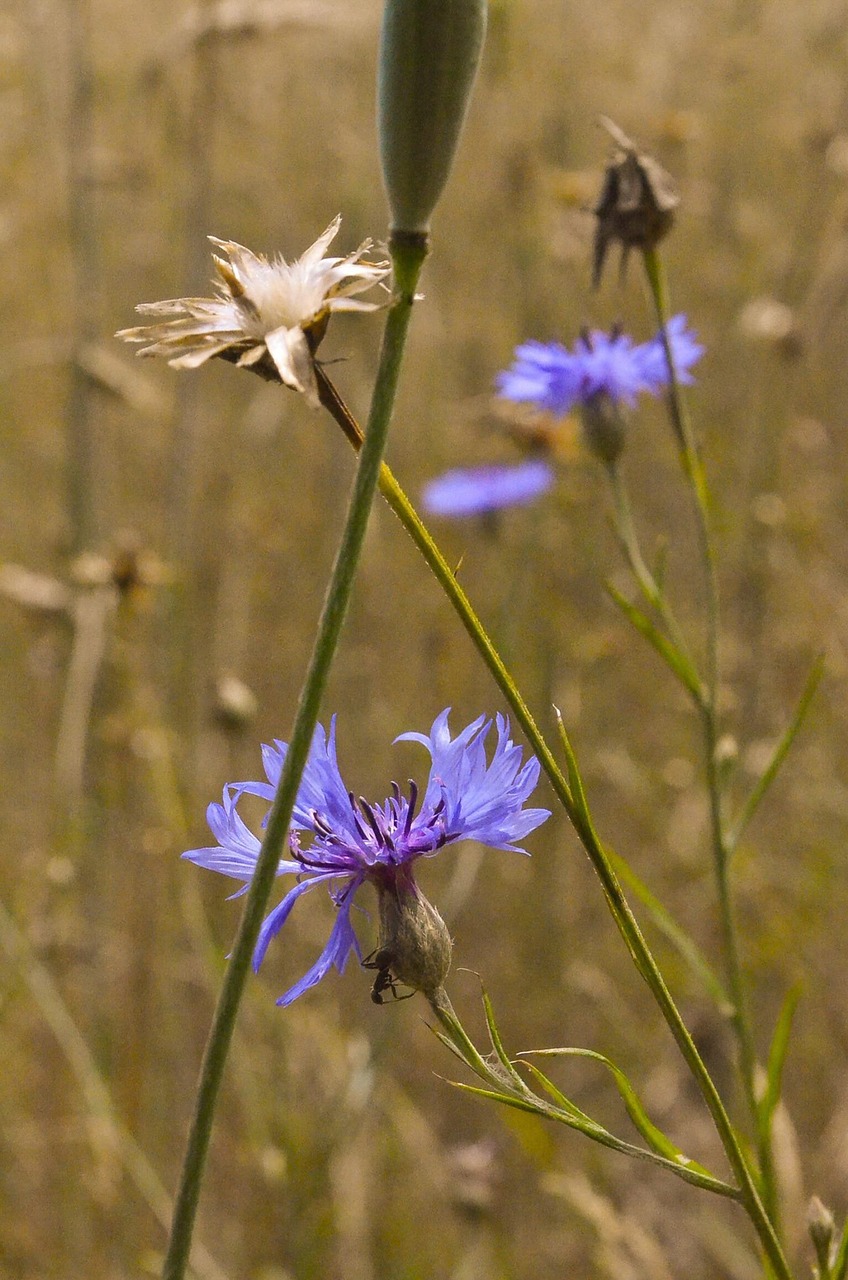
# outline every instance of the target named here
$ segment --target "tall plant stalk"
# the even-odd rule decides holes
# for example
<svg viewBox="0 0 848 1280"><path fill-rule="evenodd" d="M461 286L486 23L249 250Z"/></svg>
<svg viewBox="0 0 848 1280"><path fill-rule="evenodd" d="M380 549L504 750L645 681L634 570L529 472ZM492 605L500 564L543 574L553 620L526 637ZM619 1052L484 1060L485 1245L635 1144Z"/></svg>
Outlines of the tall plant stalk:
<svg viewBox="0 0 848 1280"><path fill-rule="evenodd" d="M742 962L730 880L731 843L724 823L722 785L718 747L720 732L718 697L720 670L719 635L720 606L714 552L710 529L708 489L697 445L675 365L668 330L670 311L668 289L663 262L655 247L643 250L644 265L669 370L668 407L679 448L683 471L690 489L706 590L707 655L703 697L698 704L701 720L710 818L712 855L717 889L727 987L733 1004L732 1023L738 1048L741 1082L757 1146L761 1191L771 1222L779 1228L779 1201L770 1125L762 1125L756 1089L757 1061L754 1034Z"/></svg>
<svg viewBox="0 0 848 1280"><path fill-rule="evenodd" d="M290 742L241 921L220 994L204 1056L162 1280L182 1280L186 1267L216 1105L236 1018L259 931L289 828L296 796L318 718L320 704L349 603L387 439L416 286L427 250L427 237L395 237L389 245L394 267L396 296L388 314L372 404L348 510L306 676L303 684Z"/></svg>
<svg viewBox="0 0 848 1280"><path fill-rule="evenodd" d="M565 777L510 674L443 555L386 464L380 468L379 489L421 553L523 729L600 880L609 909L636 966L649 987L708 1108L739 1187L741 1199L775 1275L782 1280L791 1280L791 1274L771 1219L721 1097L695 1045L619 883L610 858L590 820L584 798L575 794L574 786ZM363 447L362 431L325 373L319 370L319 396L356 450Z"/></svg>

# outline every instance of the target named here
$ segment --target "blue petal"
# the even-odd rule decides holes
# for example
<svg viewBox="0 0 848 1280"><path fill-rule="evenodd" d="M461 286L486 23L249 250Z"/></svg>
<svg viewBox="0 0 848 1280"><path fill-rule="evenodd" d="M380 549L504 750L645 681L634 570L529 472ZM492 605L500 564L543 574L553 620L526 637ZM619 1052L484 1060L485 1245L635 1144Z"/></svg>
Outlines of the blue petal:
<svg viewBox="0 0 848 1280"><path fill-rule="evenodd" d="M422 494L422 504L429 513L440 516L458 518L480 514L515 505L529 503L549 489L554 481L554 473L549 463L536 459L513 465L488 465L467 469L452 470L436 478L425 487Z"/></svg>
<svg viewBox="0 0 848 1280"><path fill-rule="evenodd" d="M304 771L295 808L295 817L306 828L315 829L314 816L317 812L335 832L349 843L356 844L358 839L348 791L339 771L336 749L336 716L330 721L330 732L326 733L322 725L317 725Z"/></svg>
<svg viewBox="0 0 848 1280"><path fill-rule="evenodd" d="M271 911L262 924L253 956L253 971L258 971L270 942L281 930L297 900L320 883L337 878L339 873L313 875L294 886L277 906Z"/></svg>
<svg viewBox="0 0 848 1280"><path fill-rule="evenodd" d="M359 944L349 918L352 899L361 881L351 881L351 887L339 904L337 917L327 943L319 958L309 971L287 992L275 1002L281 1006L288 1006L303 993L318 983L333 966L342 974L351 951L360 956Z"/></svg>
<svg viewBox="0 0 848 1280"><path fill-rule="evenodd" d="M496 385L500 395L515 401L532 403L541 409L560 414L599 395L606 395L615 401L631 405L639 393L658 394L669 380L664 348L659 337L637 346L627 334L594 331L577 341L571 351L558 343L527 342L517 347L512 368L497 375ZM685 316L679 315L668 322L668 332L678 378L683 382L691 381L690 368L704 354L693 333L687 329Z"/></svg>
<svg viewBox="0 0 848 1280"><path fill-rule="evenodd" d="M704 353L704 348L698 343L694 332L688 329L685 315L679 314L668 322L667 331L678 381L690 385L694 380L690 370ZM651 341L638 348L643 376L647 389L657 395L670 381L667 359L661 335L657 334Z"/></svg>
<svg viewBox="0 0 848 1280"><path fill-rule="evenodd" d="M546 809L523 810L523 804L538 783L540 764L533 756L524 764L522 748L509 739L509 721L499 715L497 719L498 740L491 762L487 761L485 744L492 722L481 716L470 724L456 738L451 739L448 724L449 708L435 719L429 736L412 733L401 735L399 739L417 741L430 751L432 761L430 777L421 810L413 824L412 836L430 823L438 807L442 807L444 829L450 843L465 839L475 839L492 847L525 853L516 843L551 815Z"/></svg>

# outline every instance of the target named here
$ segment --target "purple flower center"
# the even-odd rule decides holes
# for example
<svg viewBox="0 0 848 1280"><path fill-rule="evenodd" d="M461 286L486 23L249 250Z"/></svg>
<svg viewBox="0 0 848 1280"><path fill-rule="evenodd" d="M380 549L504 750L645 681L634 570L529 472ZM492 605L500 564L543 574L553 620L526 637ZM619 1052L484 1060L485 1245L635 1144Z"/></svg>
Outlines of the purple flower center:
<svg viewBox="0 0 848 1280"><path fill-rule="evenodd" d="M446 804L444 793L428 815L416 815L420 788L410 778L408 800L397 783L391 782L392 796L379 806L350 791L348 797L350 811L348 833L340 833L327 815L314 808L309 811L313 839L308 848L303 849L297 829L290 832L289 843L293 858L308 872L337 870L340 866L351 868L356 865L366 872L375 866L400 865L419 855L435 852L458 835L447 830L444 819Z"/></svg>

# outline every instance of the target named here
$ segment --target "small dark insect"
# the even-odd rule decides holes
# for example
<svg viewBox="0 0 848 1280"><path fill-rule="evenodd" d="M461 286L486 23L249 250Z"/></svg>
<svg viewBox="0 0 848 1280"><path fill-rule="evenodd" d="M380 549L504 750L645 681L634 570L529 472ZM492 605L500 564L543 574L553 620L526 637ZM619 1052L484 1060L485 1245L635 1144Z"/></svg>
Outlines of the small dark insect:
<svg viewBox="0 0 848 1280"><path fill-rule="evenodd" d="M380 1005L384 1004L384 992L390 991L394 1000L403 1000L411 997L415 992L411 991L404 995L398 994L398 981L391 972L391 966L393 959L392 953L384 948L372 952L362 960L362 967L378 971L371 990L371 998L374 1003Z"/></svg>

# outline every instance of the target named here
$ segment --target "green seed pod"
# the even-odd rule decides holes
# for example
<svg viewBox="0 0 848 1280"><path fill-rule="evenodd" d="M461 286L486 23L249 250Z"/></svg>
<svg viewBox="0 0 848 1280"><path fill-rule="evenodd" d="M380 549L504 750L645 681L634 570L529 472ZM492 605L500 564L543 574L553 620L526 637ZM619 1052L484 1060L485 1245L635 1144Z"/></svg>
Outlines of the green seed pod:
<svg viewBox="0 0 848 1280"><path fill-rule="evenodd" d="M486 26L487 0L387 0L383 19L378 76L378 125L383 175L391 212L391 231L426 235L433 211L447 181L481 55Z"/></svg>

